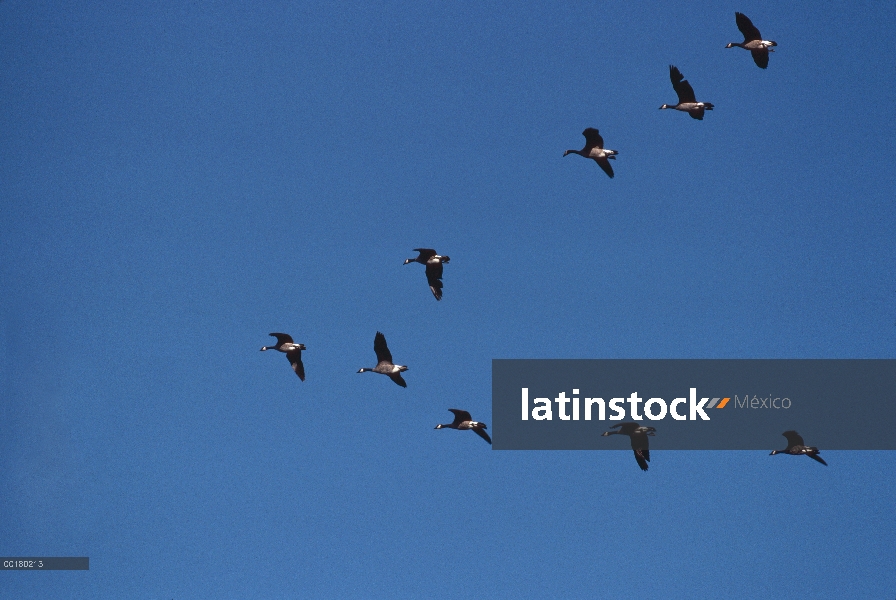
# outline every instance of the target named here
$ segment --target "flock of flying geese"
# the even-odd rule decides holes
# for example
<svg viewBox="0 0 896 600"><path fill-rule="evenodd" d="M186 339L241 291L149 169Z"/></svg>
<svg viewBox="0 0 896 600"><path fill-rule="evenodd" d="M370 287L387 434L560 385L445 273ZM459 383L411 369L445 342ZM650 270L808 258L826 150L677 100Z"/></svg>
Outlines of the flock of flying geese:
<svg viewBox="0 0 896 600"><path fill-rule="evenodd" d="M648 436L655 436L656 428L647 426L642 426L636 422L625 422L610 427L617 430L604 432L601 436L608 436L616 434L629 436L636 461L642 471L647 471L650 459L649 450ZM799 455L805 455L826 466L828 464L819 456L819 448L806 446L802 437L795 430L787 430L782 435L788 440L788 446L782 450L773 450L770 455L782 454Z"/></svg>
<svg viewBox="0 0 896 600"><path fill-rule="evenodd" d="M726 48L739 47L749 50L756 65L763 69L768 67L769 53L775 51L771 48L778 45L775 41L763 40L759 31L745 14L735 12L736 23L744 38L744 42L732 42L727 44ZM663 104L660 109L673 109L688 113L694 119L702 121L706 110L713 110L714 104L707 102L697 101L693 88L676 66L670 65L670 79L679 101L674 105ZM609 160L614 160L619 151L604 148L604 142L597 129L588 127L583 132L587 142L582 150L571 149L565 152L564 156L574 153L594 160L598 165L611 179L615 176Z"/></svg>
<svg viewBox="0 0 896 600"><path fill-rule="evenodd" d="M739 47L749 50L757 66L764 69L768 66L769 54L777 43L773 41L763 40L759 31L743 13L735 12L736 23L744 38L744 42L730 42L725 48ZM670 65L670 80L679 100L677 105L663 104L659 109L673 109L686 112L694 119L702 120L706 110L713 110L714 104L707 102L698 102L693 89L677 67ZM656 428L643 426L636 422L624 422L611 427L611 431L604 432L601 436L624 435L629 437L636 461L642 471L647 471L650 459L648 436L655 436ZM438 255L434 249L417 248L418 256L406 259L404 265L416 262L425 265L425 273L430 290L437 301L442 299L442 287L443 265L450 262L450 257ZM611 179L615 175L609 161L617 155L619 151L604 148L604 142L597 129L588 127L583 132L587 142L582 150L567 150L563 156L574 153L594 160ZM396 385L406 388L407 384L401 375L408 367L394 363L384 335L377 331L374 340L374 350L378 362L374 368L360 368L358 373L371 372L387 375ZM300 353L307 348L304 344L295 343L292 337L285 333L269 333L278 340L276 345L262 347L261 351L276 350L284 353L299 379L305 381L305 372ZM473 420L469 412L458 409L449 409L455 416L451 423L436 425L435 429L449 428L460 430L471 430L491 445L491 439L486 431L487 424ZM770 454L806 455L822 464L828 465L819 455L818 448L805 445L802 437L796 431L790 430L783 433L789 444L784 450L773 450Z"/></svg>
<svg viewBox="0 0 896 600"><path fill-rule="evenodd" d="M358 373L371 372L387 375L396 385L406 388L407 384L401 373L408 370L408 366L395 364L383 333L377 331L374 340L374 350L378 362L374 368L360 368ZM441 301L443 284L441 280L443 275L443 264L450 262L450 257L438 255L434 249L417 248L418 256L404 260L405 265L415 262L426 265L425 273L430 290L437 301ZM263 346L260 351L275 350L285 353L294 371L301 381L305 381L305 371L301 356L302 350L306 349L305 344L295 343L290 334L275 332L269 334L277 339L277 344L273 346ZM458 409L449 409L455 417L452 423L436 425L435 429L449 428L461 430L472 430L491 445L491 438L485 431L487 424L473 420L469 412Z"/></svg>
<svg viewBox="0 0 896 600"><path fill-rule="evenodd" d="M732 42L727 44L726 48L739 47L750 51L753 59L757 66L763 69L768 68L769 54L777 44L774 40L764 40L761 34L748 17L740 12L735 12L736 23L744 38L744 42ZM679 100L676 105L663 104L660 109L673 109L688 113L693 119L702 120L707 110L713 110L714 104L707 102L697 101L693 88L676 66L670 65L670 80ZM629 436L636 462L643 471L647 471L650 459L648 436L654 436L656 431L654 427L641 426L638 422L626 422L611 426L612 431L603 432L602 437L616 434ZM568 149L563 155L577 154L595 161L598 165L611 179L615 176L609 160L614 160L619 151L604 148L604 141L598 129L589 127L582 132L587 142L582 150ZM824 465L828 465L819 455L818 448L805 445L802 437L795 430L789 430L783 433L789 444L784 450L774 450L770 454L806 455Z"/></svg>

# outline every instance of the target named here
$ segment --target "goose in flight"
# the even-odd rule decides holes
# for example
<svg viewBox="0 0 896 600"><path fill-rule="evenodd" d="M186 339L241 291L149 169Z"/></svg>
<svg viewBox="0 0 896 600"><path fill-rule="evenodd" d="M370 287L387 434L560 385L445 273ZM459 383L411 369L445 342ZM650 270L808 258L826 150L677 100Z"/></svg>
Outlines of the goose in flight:
<svg viewBox="0 0 896 600"><path fill-rule="evenodd" d="M788 446L783 450L773 450L770 455L782 454L799 455L806 455L827 467L827 463L819 456L819 451L817 447L811 447L805 446L803 438L794 430L787 430L782 435L788 440Z"/></svg>
<svg viewBox="0 0 896 600"><path fill-rule="evenodd" d="M305 373L303 364L301 358L301 352L307 348L304 344L297 344L293 342L293 338L288 334L282 333L270 333L269 335L277 338L277 344L273 346L263 346L260 351L275 350L286 353L286 356L290 363L294 371L301 380L305 381Z"/></svg>
<svg viewBox="0 0 896 600"><path fill-rule="evenodd" d="M450 412L454 413L455 417L453 422L448 424L438 424L434 429L449 428L460 430L472 430L490 444L492 443L490 436L484 431L487 427L485 423L473 421L469 412L457 409L449 409Z"/></svg>
<svg viewBox="0 0 896 600"><path fill-rule="evenodd" d="M611 179L615 176L611 165L609 159L615 160L618 151L614 150L604 149L604 142L597 129L588 127L582 133L586 140L585 147L581 150L570 149L564 153L564 157L572 153L578 154L586 158L593 159L598 165Z"/></svg>
<svg viewBox="0 0 896 600"><path fill-rule="evenodd" d="M739 12L735 12L736 22L738 28L744 36L744 42L740 43L734 42L727 44L726 48L739 47L750 50L754 61L756 65L763 69L767 68L769 60L769 53L775 51L771 48L778 45L775 41L763 40L759 30L755 27L747 16Z"/></svg>
<svg viewBox="0 0 896 600"><path fill-rule="evenodd" d="M618 430L604 432L601 436L608 436L616 434L625 435L629 436L634 455L637 462L642 471L647 471L650 459L649 452L648 435L655 435L656 428L642 426L636 422L625 422L610 427Z"/></svg>
<svg viewBox="0 0 896 600"><path fill-rule="evenodd" d="M429 287L436 300L441 300L443 284L441 280L443 272L443 264L450 262L450 256L439 256L434 249L418 248L413 250L419 252L419 257L405 259L404 265L414 262L418 262L426 266L425 272Z"/></svg>
<svg viewBox="0 0 896 600"><path fill-rule="evenodd" d="M361 368L357 373L361 373L369 371L386 375L394 382L401 387L408 387L400 373L409 369L407 366L397 365L393 364L392 354L389 350L384 336L381 332L377 332L375 337L374 348L377 357L378 363L374 368Z"/></svg>
<svg viewBox="0 0 896 600"><path fill-rule="evenodd" d="M670 65L670 78L674 89L678 95L679 101L677 105L671 105L663 104L659 109L674 109L688 113L693 119L702 120L704 116L704 110L713 110L714 106L712 103L704 102L697 102L693 89L687 80L685 80L682 74L677 67Z"/></svg>

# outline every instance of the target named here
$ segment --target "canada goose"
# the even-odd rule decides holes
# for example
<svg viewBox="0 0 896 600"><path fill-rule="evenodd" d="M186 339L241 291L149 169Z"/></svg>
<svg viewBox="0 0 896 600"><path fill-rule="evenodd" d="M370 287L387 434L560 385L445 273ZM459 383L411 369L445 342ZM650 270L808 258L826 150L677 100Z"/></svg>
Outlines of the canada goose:
<svg viewBox="0 0 896 600"><path fill-rule="evenodd" d="M374 349L379 363L373 368L361 368L358 373L369 371L386 375L390 377L396 384L402 387L407 387L406 383L399 373L408 370L408 366L396 365L392 363L392 356L389 350L384 336L381 332L377 332L375 338L374 345Z"/></svg>
<svg viewBox="0 0 896 600"><path fill-rule="evenodd" d="M670 65L670 77L673 87L677 94L680 102L675 106L664 104L659 109L674 109L686 112L693 118L698 120L702 120L704 115L704 110L712 110L714 105L707 102L697 102L694 91L688 81L684 80L683 76L676 66Z"/></svg>
<svg viewBox="0 0 896 600"><path fill-rule="evenodd" d="M652 427L645 427L636 422L625 422L612 426L611 429L620 428L616 431L608 431L603 433L602 436L607 436L615 434L628 435L631 441L631 445L637 462L642 471L648 471L648 463L650 460L647 435L655 435L656 428Z"/></svg>
<svg viewBox="0 0 896 600"><path fill-rule="evenodd" d="M788 440L788 447L783 450L773 450L770 455L782 454L780 453L795 455L806 455L826 466L828 465L819 455L819 451L817 447L811 447L805 446L803 438L794 430L789 430L782 434Z"/></svg>
<svg viewBox="0 0 896 600"><path fill-rule="evenodd" d="M418 248L413 250L419 252L419 256L415 258L409 258L405 260L404 265L414 262L422 263L426 266L425 272L430 289L436 300L441 300L442 296L442 289L443 285L441 280L443 272L443 263L450 263L450 256L439 256L434 249Z"/></svg>
<svg viewBox="0 0 896 600"><path fill-rule="evenodd" d="M573 153L578 154L584 157L593 159L610 178L614 178L614 173L608 159L614 159L619 152L615 150L604 149L604 142L597 129L588 127L582 133L586 139L585 147L581 150L570 149L564 153L564 157L569 154Z"/></svg>
<svg viewBox="0 0 896 600"><path fill-rule="evenodd" d="M286 353L287 358L291 364L294 371L301 380L305 381L305 373L303 364L301 358L301 351L306 349L305 344L296 344L290 335L283 333L270 333L269 335L277 338L277 344L274 346L263 346L260 351L275 350Z"/></svg>
<svg viewBox="0 0 896 600"><path fill-rule="evenodd" d="M740 43L734 42L726 44L726 48L739 47L750 50L753 58L756 65L763 69L767 68L769 60L769 52L775 52L770 48L778 44L774 41L763 40L759 31L752 23L748 17L741 13L735 11L736 23L738 28L744 36L744 42Z"/></svg>
<svg viewBox="0 0 896 600"><path fill-rule="evenodd" d="M488 427L485 423L473 421L469 412L457 409L449 409L450 412L454 413L455 417L453 422L449 424L438 424L434 429L449 428L463 430L472 430L490 444L492 443L488 434L484 430Z"/></svg>

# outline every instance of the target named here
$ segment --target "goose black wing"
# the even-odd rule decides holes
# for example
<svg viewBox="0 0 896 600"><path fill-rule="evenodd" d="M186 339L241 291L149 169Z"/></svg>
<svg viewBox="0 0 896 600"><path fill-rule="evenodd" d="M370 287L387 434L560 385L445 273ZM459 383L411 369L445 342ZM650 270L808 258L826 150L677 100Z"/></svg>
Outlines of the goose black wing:
<svg viewBox="0 0 896 600"><path fill-rule="evenodd" d="M449 409L449 411L453 413L455 417L452 425L458 425L465 421L473 421L470 413L464 410L456 409Z"/></svg>
<svg viewBox="0 0 896 600"><path fill-rule="evenodd" d="M305 381L305 373L303 364L301 358L301 350L296 350L285 353L287 358L291 364L294 371L301 380Z"/></svg>
<svg viewBox="0 0 896 600"><path fill-rule="evenodd" d="M408 386L405 381L402 377L400 373L395 373L387 375L398 385L405 388Z"/></svg>
<svg viewBox="0 0 896 600"><path fill-rule="evenodd" d="M374 350L377 357L378 363L384 363L392 364L392 356L387 346L386 340L384 336L381 332L377 332L375 337L374 346Z"/></svg>
<svg viewBox="0 0 896 600"><path fill-rule="evenodd" d="M649 454L650 453L646 450L639 449L634 451L634 454L637 462L642 471L648 471L648 465L647 463Z"/></svg>
<svg viewBox="0 0 896 600"><path fill-rule="evenodd" d="M604 146L604 142L598 131L600 130L593 128L587 128L583 131L583 135L586 139L586 144L585 149L596 148L602 149Z"/></svg>
<svg viewBox="0 0 896 600"><path fill-rule="evenodd" d="M441 279L443 275L443 264L437 261L427 262L426 269L426 273L427 279Z"/></svg>
<svg viewBox="0 0 896 600"><path fill-rule="evenodd" d="M641 451L645 454L645 458L649 461L649 442L646 433L642 432L633 432L630 434L631 446L635 452Z"/></svg>
<svg viewBox="0 0 896 600"><path fill-rule="evenodd" d="M443 266L441 262L428 263L426 265L426 275L429 286L436 300L441 300L443 284L441 280L443 273Z"/></svg>
<svg viewBox="0 0 896 600"><path fill-rule="evenodd" d="M755 40L761 40L761 35L758 29L754 26L749 18L742 13L736 12L736 22L738 28L744 36L744 41L747 42Z"/></svg>
<svg viewBox="0 0 896 600"><path fill-rule="evenodd" d="M685 80L682 74L677 67L670 65L670 77L673 87L679 98L679 103L689 103L696 102L695 94L691 86L687 80Z"/></svg>
<svg viewBox="0 0 896 600"><path fill-rule="evenodd" d="M803 438L794 430L787 430L782 435L788 440L788 448L796 446L803 446L804 442Z"/></svg>
<svg viewBox="0 0 896 600"><path fill-rule="evenodd" d="M767 69L769 62L769 54L768 50L763 48L764 49L755 49L751 50L751 54L756 65L763 69Z"/></svg>
<svg viewBox="0 0 896 600"><path fill-rule="evenodd" d="M614 178L614 173L611 164L607 158L593 158L598 165L610 178Z"/></svg>
<svg viewBox="0 0 896 600"><path fill-rule="evenodd" d="M490 444L492 443L490 436L485 432L483 428L475 427L477 428L473 428L473 431L482 438Z"/></svg>
<svg viewBox="0 0 896 600"><path fill-rule="evenodd" d="M417 258L418 261L422 260L424 261L436 255L436 251L433 249L421 248L417 248L412 250L419 252L421 254Z"/></svg>
<svg viewBox="0 0 896 600"><path fill-rule="evenodd" d="M631 446L634 452L636 460L640 468L644 471L648 470L647 462L650 461L648 436L646 431L635 431L630 434Z"/></svg>
<svg viewBox="0 0 896 600"><path fill-rule="evenodd" d="M282 345L284 343L293 343L293 338L289 334L283 333L269 333L270 336L276 337L278 341L278 345Z"/></svg>
<svg viewBox="0 0 896 600"><path fill-rule="evenodd" d="M816 450L815 448L815 452L809 453L807 453L807 456L826 466L827 466L827 464L818 454L817 448Z"/></svg>
<svg viewBox="0 0 896 600"><path fill-rule="evenodd" d="M624 422L612 427L620 427L619 432L625 435L631 436L638 429L639 425L637 422Z"/></svg>

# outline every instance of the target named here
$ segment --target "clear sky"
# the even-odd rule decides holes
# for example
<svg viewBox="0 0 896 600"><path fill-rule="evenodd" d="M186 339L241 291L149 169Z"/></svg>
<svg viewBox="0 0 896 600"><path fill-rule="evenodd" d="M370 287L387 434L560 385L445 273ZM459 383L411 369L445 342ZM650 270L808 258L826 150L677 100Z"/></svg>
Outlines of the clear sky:
<svg viewBox="0 0 896 600"><path fill-rule="evenodd" d="M466 3L374 2L63 2L2 0L0 15L0 555L90 556L89 572L0 572L3 598L597 598L896 598L896 452L821 452L829 464L763 452L653 452L650 472L639 471L630 451L496 452L472 432L432 429L457 407L490 424L492 358L896 358L896 147L896 67L892 45L896 6L887 2L692 3L676 2ZM700 99L716 105L701 122L658 106L675 102L668 65L678 65ZM741 49L733 12L743 11L777 47L765 72ZM401 265L417 246L448 254L442 302L432 299L420 264ZM406 390L358 368L374 366L373 337L382 330L397 363L409 365ZM563 151L583 147L585 127L596 127L618 156L612 181L592 162ZM258 351L273 330L287 332L307 346L303 384L280 353Z"/></svg>

